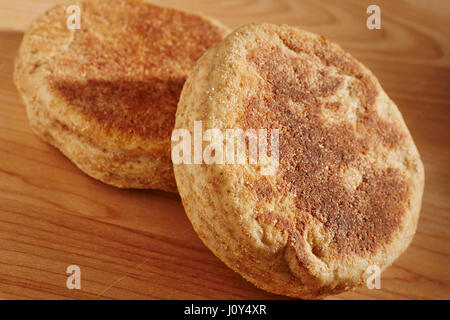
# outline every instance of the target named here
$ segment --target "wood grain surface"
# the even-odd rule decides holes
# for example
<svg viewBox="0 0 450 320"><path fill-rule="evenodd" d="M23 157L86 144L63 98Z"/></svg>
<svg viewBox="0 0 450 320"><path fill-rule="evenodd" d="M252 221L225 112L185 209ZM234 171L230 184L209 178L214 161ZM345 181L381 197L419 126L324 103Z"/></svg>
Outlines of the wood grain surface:
<svg viewBox="0 0 450 320"><path fill-rule="evenodd" d="M59 152L33 135L28 125L24 108L12 81L13 60L26 27L36 15L60 1L46 0L1 0L0 5L0 298L11 299L270 299L283 298L259 290L229 269L204 246L193 231L177 195L154 191L120 190L95 181L84 174ZM321 34L339 43L370 68L378 77L383 87L401 110L419 149L426 168L426 186L418 231L411 246L381 277L381 290L360 289L335 296L330 299L450 299L450 164L450 1L314 1L239 0L221 1L179 1L163 2L213 16L232 28L251 22L287 23ZM381 30L366 29L366 7L375 2L381 7ZM66 267L73 264L81 267L81 290L66 289Z"/></svg>

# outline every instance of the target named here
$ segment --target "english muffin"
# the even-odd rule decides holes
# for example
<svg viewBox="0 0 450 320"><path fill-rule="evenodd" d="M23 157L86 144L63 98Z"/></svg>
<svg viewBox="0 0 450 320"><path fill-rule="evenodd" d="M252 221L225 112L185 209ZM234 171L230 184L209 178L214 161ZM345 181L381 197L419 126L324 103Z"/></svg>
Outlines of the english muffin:
<svg viewBox="0 0 450 320"><path fill-rule="evenodd" d="M364 283L374 265L384 270L408 247L416 230L424 184L424 169L417 149L400 113L393 101L384 92L375 76L365 67L337 45L320 36L287 25L253 24L238 29L206 52L193 68L183 88L176 115L175 132L183 130L193 136L195 120L203 129L203 162L190 162L188 157L174 165L175 178L187 214L195 230L207 247L228 266L258 287L274 293L300 298L315 298L344 291ZM266 129L267 144L278 146L278 165L272 173L263 172L261 162L250 162L248 131ZM213 139L205 130L214 129L217 135L231 128L241 129L246 142L247 162L234 164L223 159L225 139ZM179 145L188 134L172 136L172 149L179 151ZM268 132L279 131L278 141L269 139ZM277 149L270 149L266 156L274 156ZM215 157L214 163L204 161L209 156Z"/></svg>
<svg viewBox="0 0 450 320"><path fill-rule="evenodd" d="M30 124L36 134L60 150L82 170L89 175L106 183L122 188L152 188L176 192L176 188L170 156L170 135L173 128L177 103L188 72L197 60L210 46L224 37L229 30L215 20L200 15L154 5L146 1L132 0L98 0L94 1L73 1L53 8L34 20L26 32L15 63L14 80L26 106ZM71 4L80 8L80 29L72 30L67 27L67 22L75 12L70 9Z"/></svg>

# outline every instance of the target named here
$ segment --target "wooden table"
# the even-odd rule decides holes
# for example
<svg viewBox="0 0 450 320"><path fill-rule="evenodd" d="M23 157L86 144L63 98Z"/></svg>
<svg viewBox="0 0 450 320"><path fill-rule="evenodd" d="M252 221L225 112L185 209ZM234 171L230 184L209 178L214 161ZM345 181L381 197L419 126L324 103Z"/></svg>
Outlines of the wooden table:
<svg viewBox="0 0 450 320"><path fill-rule="evenodd" d="M258 289L229 269L203 245L192 229L177 195L154 191L119 190L91 179L79 170L59 152L34 136L29 128L24 110L12 81L13 60L26 27L36 15L60 1L50 0L1 0L0 5L0 298L87 299L101 298L106 299L274 299L281 298ZM376 1L381 7L381 30L369 30L366 26L366 7L374 1L280 1L270 0L192 1L164 1L169 4L198 11L213 16L232 28L251 22L288 23L324 35L339 43L375 72L387 92L400 108L422 155L426 171L426 187L418 231L409 249L381 276L381 290L359 289L330 298L334 299L407 299L450 298L450 171L450 1ZM77 264L81 269L81 290L66 289L66 267Z"/></svg>

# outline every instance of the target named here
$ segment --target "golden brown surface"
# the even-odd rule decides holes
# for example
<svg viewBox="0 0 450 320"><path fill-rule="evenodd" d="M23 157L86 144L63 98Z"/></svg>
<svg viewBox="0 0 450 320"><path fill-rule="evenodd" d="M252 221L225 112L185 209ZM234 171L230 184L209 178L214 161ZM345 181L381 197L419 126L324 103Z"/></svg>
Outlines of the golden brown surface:
<svg viewBox="0 0 450 320"><path fill-rule="evenodd" d="M249 98L241 124L242 128L280 128L280 185L286 187L280 191L279 185L275 190L269 185L270 195L265 194L259 198L265 201L275 198L281 193L290 193L298 194L295 205L299 210L308 212L314 218L325 223L326 229L334 234L333 243L338 253L376 251L379 241L387 241L398 228L408 200L408 184L398 168L369 168L372 161L360 157L370 152L370 145L381 142L382 148L407 148L405 130L391 119L391 123L381 119L376 110L376 98L380 93L375 80L352 59L332 46L325 38L311 43L289 31L280 35L282 44L298 54L283 53L280 47L260 45L249 52L248 61L265 81L263 85L254 89L258 94ZM347 93L338 92L345 86L348 93L356 98L358 104L354 110L349 107ZM350 170L358 176L350 188L342 172ZM411 162L411 166L422 166L419 160L405 158L404 162ZM327 125L328 116L338 120L336 125ZM353 77L352 81L345 83L345 77ZM339 68L337 74L332 74L334 68ZM331 95L344 96L339 99ZM305 53L307 57L301 57L301 53Z"/></svg>
<svg viewBox="0 0 450 320"><path fill-rule="evenodd" d="M179 95L188 72L198 58L214 43L222 39L227 31L225 27L208 18L178 10L153 5L144 0L99 0L75 3L81 7L81 29L73 32L66 27L67 5L58 6L35 19L28 29L16 60L15 82L27 107L30 123L37 134L57 148L89 175L109 184L126 188L152 188L176 192L171 166L169 141Z"/></svg>
<svg viewBox="0 0 450 320"><path fill-rule="evenodd" d="M49 66L51 86L66 100L71 107L79 109L83 114L96 120L105 130L107 134L115 136L114 131L129 138L153 139L160 143L169 139L174 123L174 115L180 93L188 72L200 56L213 44L223 38L225 30L221 27L202 17L166 8L154 6L145 1L133 0L99 0L82 4L83 28L72 37L67 49L56 56ZM63 5L54 15L63 27L66 16ZM37 31L36 47L47 45L42 39L42 32Z"/></svg>
<svg viewBox="0 0 450 320"><path fill-rule="evenodd" d="M57 151L40 141L30 130L23 107L12 81L12 64L25 28L36 15L54 4L53 0L0 1L0 169L0 298L7 298L161 298L279 298L256 288L224 265L202 244L190 226L177 196L152 191L120 190L104 185L86 176ZM280 1L262 0L226 2L177 0L164 2L210 15L233 28L252 21L292 24L324 35L342 45L375 73L386 91L399 107L420 151L425 165L426 181L423 206L416 235L410 247L382 276L381 290L372 290L362 287L354 291L329 297L333 299L409 299L450 298L449 197L449 108L450 76L449 19L446 1L379 1L383 17L382 28L379 32L365 29L365 8L372 2L348 1ZM65 268L71 264L78 264L82 270L82 290L67 290Z"/></svg>
<svg viewBox="0 0 450 320"><path fill-rule="evenodd" d="M234 31L221 42L209 49L194 66L183 88L177 110L175 128L192 130L194 121L202 121L204 129L279 130L279 165L273 175L262 175L259 164L174 165L174 173L185 210L195 230L207 246L231 268L259 287L271 292L299 298L315 298L337 293L365 283L367 268L376 264L383 271L406 249L414 235L421 206L424 181L423 166L416 147L396 106L385 93L372 73L337 45L320 36L287 25L251 24ZM329 104L337 106L330 110Z"/></svg>

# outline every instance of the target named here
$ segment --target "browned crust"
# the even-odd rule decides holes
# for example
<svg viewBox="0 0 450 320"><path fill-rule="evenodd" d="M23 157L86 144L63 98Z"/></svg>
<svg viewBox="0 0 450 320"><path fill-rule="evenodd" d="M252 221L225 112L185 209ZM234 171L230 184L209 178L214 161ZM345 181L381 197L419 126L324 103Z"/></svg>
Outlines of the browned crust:
<svg viewBox="0 0 450 320"><path fill-rule="evenodd" d="M239 29L211 49L198 61L183 89L178 107L175 128L192 129L193 120L202 120L204 128L280 129L280 165L275 175L263 177L257 166L205 165L174 165L174 171L178 188L189 218L205 244L230 267L260 288L273 292L301 298L319 297L347 290L365 281L367 266L378 265L383 271L406 249L415 232L423 194L424 174L419 154L397 107L387 96L372 73L339 47L322 37L286 25L253 24Z"/></svg>
<svg viewBox="0 0 450 320"><path fill-rule="evenodd" d="M368 251L373 253L380 246L390 240L399 227L401 218L405 213L408 194L408 185L400 170L391 168L373 168L365 162L361 154L367 154L370 144L379 141L387 148L401 148L401 143L405 136L399 129L397 124L390 124L380 119L375 109L375 98L378 94L376 84L357 63L342 53L329 57L321 67L313 67L307 58L301 58L295 54L283 53L279 47L268 48L261 45L250 51L247 58L249 63L254 66L265 82L255 90L256 96L249 97L242 123L242 128L280 128L280 170L276 197L289 193L296 194L297 216L310 215L324 225L327 233L332 234L333 239L331 243L335 250L336 255ZM325 99L336 93L345 80L342 76L329 74L329 65L341 67L343 64L359 81L352 88L354 94L360 98L362 110L356 126L347 123L330 125L323 119L322 110L326 104ZM348 167L357 167L363 179L354 190L348 188L340 173ZM318 48L313 52L296 48L315 57L325 57L329 51L326 40L315 42ZM260 181L248 185L249 189L255 190L260 200L266 200L266 194L260 191ZM301 237L306 231L298 221L296 229Z"/></svg>
<svg viewBox="0 0 450 320"><path fill-rule="evenodd" d="M77 159L74 162L80 169L90 176L101 181L119 188L150 188L157 189L169 192L177 192L176 184L174 180L172 164L164 159L160 159L154 158L151 154L127 150L126 151L106 149L96 144L90 137L81 135L74 131L47 112L41 101L36 100L31 103L26 103L27 107L27 112L32 130L41 138L57 148L70 159Z"/></svg>
<svg viewBox="0 0 450 320"><path fill-rule="evenodd" d="M221 40L226 33L226 29L200 16L173 9L156 6L147 2L134 0L118 1L106 1L82 2L83 28L75 33L69 48L54 58L50 66L50 81L53 89L71 106L103 127L106 132L117 131L124 136L131 137L138 136L143 139L168 140L173 128L176 107L182 87L189 71L200 56L213 44Z"/></svg>
<svg viewBox="0 0 450 320"><path fill-rule="evenodd" d="M171 167L170 152L170 136L174 123L174 116L179 96L189 70L208 47L224 37L228 29L212 19L200 15L154 5L144 0L98 0L94 1L74 1L53 8L35 20L28 29L16 60L15 73L15 82L26 103L35 103L35 107L45 108L45 112L27 112L31 116L47 116L52 120L61 122L76 136L87 137L101 152L115 154L122 152L123 161L132 161L132 154L138 154L146 159L162 165L161 172L154 165L152 172L155 182L159 173L166 175L167 168ZM58 147L73 161L89 174L111 184L122 187L161 188L161 184L152 183L147 172L142 172L142 178L128 177L125 169L120 172L88 172L85 166L80 165L81 157L89 158L88 154L70 152L70 146L64 146L65 141L58 141L58 135L55 131L53 139L42 138ZM68 14L65 10L71 3L81 7L81 30L70 31L65 25ZM177 192L171 172L164 180L168 180L170 184L162 188ZM108 166L99 158L99 169L108 170ZM36 126L50 121L35 121ZM130 152L130 159L125 155Z"/></svg>

